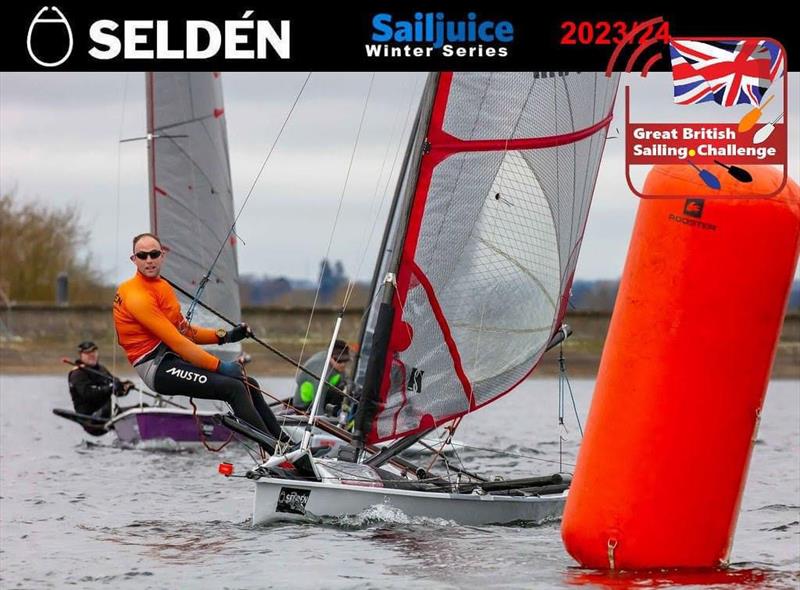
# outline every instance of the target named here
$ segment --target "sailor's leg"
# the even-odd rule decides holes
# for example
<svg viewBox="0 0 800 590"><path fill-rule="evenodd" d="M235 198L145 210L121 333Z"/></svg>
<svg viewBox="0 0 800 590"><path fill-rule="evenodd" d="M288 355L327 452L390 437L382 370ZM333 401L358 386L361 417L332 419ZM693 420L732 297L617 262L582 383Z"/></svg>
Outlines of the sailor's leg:
<svg viewBox="0 0 800 590"><path fill-rule="evenodd" d="M247 381L250 386L248 388L253 404L267 427L270 434L277 439L283 441L290 440L289 436L283 433L275 416L264 399L260 389L259 383L253 378L248 376Z"/></svg>
<svg viewBox="0 0 800 590"><path fill-rule="evenodd" d="M159 393L165 395L182 395L202 399L213 399L228 402L236 416L262 432L271 432L254 405L251 395L242 381L200 368L184 361L178 357L170 354L160 362L154 376L154 389Z"/></svg>

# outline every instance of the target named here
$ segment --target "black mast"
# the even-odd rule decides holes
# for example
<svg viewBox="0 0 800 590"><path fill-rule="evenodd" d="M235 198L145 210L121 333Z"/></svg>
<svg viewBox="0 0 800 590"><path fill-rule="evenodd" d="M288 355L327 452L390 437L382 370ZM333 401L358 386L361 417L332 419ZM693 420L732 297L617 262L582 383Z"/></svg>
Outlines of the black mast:
<svg viewBox="0 0 800 590"><path fill-rule="evenodd" d="M364 341L369 320L372 315L371 310L384 260L386 256L386 250L397 208L400 201L408 164L416 142L422 115L422 101L417 110L412 128L408 138L406 148L397 181L379 249L379 255L373 273L370 284L367 313L361 323L358 338L358 348L353 365L353 377L357 377L358 369L364 349Z"/></svg>
<svg viewBox="0 0 800 590"><path fill-rule="evenodd" d="M426 152L426 138L439 77L439 73L430 73L426 83L408 151L405 158L405 172L399 177L396 197L402 192L402 202L393 204L393 211L400 215L391 250L391 258L386 270L386 275L383 280L383 294L379 308L364 380L364 385L355 420L354 436L353 443L356 451L354 459L356 462L362 450L375 412L380 394L380 387L386 363L386 356L394 313L392 302L396 291L395 279L405 239L407 225L410 214L417 183L421 159ZM381 252L384 252L391 232L392 217L387 223ZM379 260L373 282L377 282L382 260Z"/></svg>

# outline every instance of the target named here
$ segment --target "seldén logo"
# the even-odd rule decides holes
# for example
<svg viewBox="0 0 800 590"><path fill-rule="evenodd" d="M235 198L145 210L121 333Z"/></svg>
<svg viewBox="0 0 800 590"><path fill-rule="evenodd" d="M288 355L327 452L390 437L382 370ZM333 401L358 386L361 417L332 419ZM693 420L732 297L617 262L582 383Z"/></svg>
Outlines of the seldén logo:
<svg viewBox="0 0 800 590"><path fill-rule="evenodd" d="M505 20L496 21L479 19L475 12L468 12L463 19L451 19L442 12L415 12L410 20L396 19L392 14L380 13L373 16L372 23L371 43L365 44L366 57L416 57L421 58L434 57L507 57L509 53L508 45L514 41L514 28L512 22Z"/></svg>
<svg viewBox="0 0 800 590"><path fill-rule="evenodd" d="M88 24L88 56L97 61L124 60L205 60L221 58L225 60L265 60L272 56L284 59L291 58L290 39L290 20L281 20L275 27L270 21L256 18L254 10L247 10L238 19L221 21L199 20L150 20L146 19L126 20L99 19ZM32 60L40 66L51 68L65 63L71 54L74 46L73 33L80 34L81 27L70 24L58 8L45 6L38 11L29 25L27 37L27 50Z"/></svg>
<svg viewBox="0 0 800 590"><path fill-rule="evenodd" d="M45 6L38 11L30 24L27 32L26 43L29 55L34 62L43 67L56 67L64 63L72 53L74 41L71 27L61 10L57 6L52 7L53 15L44 15L50 8Z"/></svg>

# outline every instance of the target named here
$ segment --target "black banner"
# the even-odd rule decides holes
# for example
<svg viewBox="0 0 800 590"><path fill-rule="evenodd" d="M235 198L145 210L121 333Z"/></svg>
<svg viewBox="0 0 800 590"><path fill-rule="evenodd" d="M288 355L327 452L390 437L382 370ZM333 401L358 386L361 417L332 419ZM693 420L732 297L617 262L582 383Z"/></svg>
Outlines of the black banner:
<svg viewBox="0 0 800 590"><path fill-rule="evenodd" d="M775 10L747 10L746 19L733 9L704 14L689 6L667 10L642 3L639 10L610 10L565 9L536 17L533 3L494 1L468 2L357 2L314 4L295 2L246 3L229 1L216 6L126 3L90 3L71 0L50 4L14 4L6 8L2 24L3 70L120 71L132 70L317 71L532 70L593 71L663 71L671 69L666 42L672 37L728 36L733 37L772 37L784 45L790 59L798 38L791 19L775 17Z"/></svg>

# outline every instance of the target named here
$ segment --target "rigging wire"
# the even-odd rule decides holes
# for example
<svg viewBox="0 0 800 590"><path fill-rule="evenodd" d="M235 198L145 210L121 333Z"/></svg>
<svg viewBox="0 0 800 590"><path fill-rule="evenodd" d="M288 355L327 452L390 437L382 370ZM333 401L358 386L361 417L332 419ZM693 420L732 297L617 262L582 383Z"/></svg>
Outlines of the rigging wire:
<svg viewBox="0 0 800 590"><path fill-rule="evenodd" d="M119 243L120 225L121 193L121 169L122 149L121 142L124 128L128 87L128 83L130 74L126 72L123 81L121 114L118 135L118 139L116 143L117 151L116 188L115 213L115 226L114 271L115 281L119 271ZM115 374L117 370L117 350L115 334L117 329L112 325L111 331L112 333L112 374ZM114 418L116 404L112 400L110 417ZM140 406L142 402L142 398L140 394Z"/></svg>
<svg viewBox="0 0 800 590"><path fill-rule="evenodd" d="M427 484L436 485L440 485L439 481L447 480L448 485L453 485L449 480L453 477L459 477L463 475L472 478L467 474L452 474L448 472L446 475L437 474L435 479L428 478L415 480L409 479L383 478L379 476L372 478L354 474L347 470L337 467L332 463L325 464L326 469L344 476L342 479L346 479L350 481L367 483L372 482L380 482L386 485L385 487L398 489L419 487ZM431 491L442 491L440 490L428 490Z"/></svg>
<svg viewBox="0 0 800 590"><path fill-rule="evenodd" d="M488 448L457 442L452 440L448 443L452 448L458 457L456 446L468 450L487 452L497 456L505 456L526 459L553 464L560 464L560 461L550 460L505 450ZM250 385L251 388L257 390L262 394L287 408L293 409L295 413L291 416L308 416L307 412L293 407L290 403L276 396L261 388ZM286 419L289 415L285 414L281 416L282 418L281 428L285 424ZM576 465L569 463L562 464L573 467ZM463 468L463 461L459 458L459 463Z"/></svg>
<svg viewBox="0 0 800 590"><path fill-rule="evenodd" d="M560 464L561 462L557 460L550 460L514 452L506 450L488 448L471 445L454 441L449 444L455 447L460 447L464 449L481 451L490 453L499 456L504 456L527 459L552 464ZM576 465L569 463L562 463L565 465L574 467Z"/></svg>
<svg viewBox="0 0 800 590"><path fill-rule="evenodd" d="M260 447L254 450L252 443L246 442L246 438L235 433L233 435L235 440L244 447L251 459L255 464L259 464L263 461L263 457L260 450Z"/></svg>
<svg viewBox="0 0 800 590"><path fill-rule="evenodd" d="M389 194L389 187L395 172L403 146L413 139L412 135L407 137L409 126L414 119L415 105L420 83L425 77L416 76L409 96L404 123L397 142L395 152L389 173L386 177L382 195L372 219L370 230L363 247L357 268L354 276L359 277L362 269L383 208ZM368 321L375 304L382 292L383 282L377 283L371 282L371 293L359 319L359 323L362 327L362 340L364 327ZM376 182L376 189L372 200L373 204L377 199L378 189L394 134L402 110L398 108L395 122L392 129L380 173ZM374 274L379 273L385 257L386 247L381 251L377 252ZM360 374L363 363L359 361L357 366L351 369L351 375L356 382ZM401 170L396 180L398 191L403 180L403 170ZM392 220L387 218L385 231L390 232ZM363 358L363 351L359 350L357 355ZM359 342L359 346L363 343Z"/></svg>
<svg viewBox="0 0 800 590"><path fill-rule="evenodd" d="M581 437L582 439L584 437L584 433L571 385L566 370L566 360L563 351L563 340L560 346L559 365L560 369L559 378L560 384L562 379L566 385L567 389L569 392L574 413ZM561 413L563 417L563 401L561 407Z"/></svg>
<svg viewBox="0 0 800 590"><path fill-rule="evenodd" d="M364 244L357 269L353 276L358 277L365 261L367 253L389 192L389 187L395 171L404 142L401 140L406 137L410 123L413 119L415 99L417 95L420 82L423 78L417 77L409 97L405 119L396 147L395 153L389 173L386 178L378 209L372 217L372 222L368 236ZM362 312L359 322L361 324L367 321L369 315L380 295L383 284L382 282L377 284ZM389 151L396 126L401 111L399 109L389 140L379 176L376 183L376 188L373 198L373 204L377 197L380 181ZM378 252L376 263L380 265L385 252ZM349 299L355 286L353 282L349 287L349 294L345 302L349 304ZM402 176L398 176L396 183L403 182ZM387 225L392 221L387 219Z"/></svg>
<svg viewBox="0 0 800 590"><path fill-rule="evenodd" d="M375 76L374 71L371 76L361 115L359 124L344 183L339 198L337 208L328 243L320 272L308 322L306 331L302 343L299 361L301 364L303 358L318 300L324 274L327 267L328 258L340 217L345 193L348 185L355 156L360 140L366 113L373 87ZM299 366L295 371L295 381L299 372ZM347 307L343 304L342 311Z"/></svg>
<svg viewBox="0 0 800 590"><path fill-rule="evenodd" d="M388 189L401 153L403 145L402 139L406 136L409 125L413 119L414 111L413 107L415 103L414 99L417 95L417 92L421 78L417 77L411 92L407 106L405 119L396 148L391 168L385 182L378 208L374 215L370 231L364 245L357 269L354 276L359 276L375 231L377 227L377 223L389 192ZM380 173L376 181L375 191L373 197L373 204L377 198L380 182L385 166L396 128L402 111L398 109L397 113L385 154ZM396 182L402 182L402 178L398 178ZM388 224L392 220L387 220ZM381 256L382 252L377 254Z"/></svg>
<svg viewBox="0 0 800 590"><path fill-rule="evenodd" d="M448 433L447 437L443 440L439 449L433 449L434 455L426 470L426 471L430 471L433 467L437 460L441 458L449 475L450 471L449 467L449 463L447 459L444 455L444 448L451 443L453 435L460 424L463 416L453 420L450 426L445 426L445 429ZM462 469L464 467L459 458L457 458Z"/></svg>
<svg viewBox="0 0 800 590"><path fill-rule="evenodd" d="M200 281L194 297L191 302L186 314L186 321L190 322L198 301L210 277L212 271L234 231L237 222L249 200L273 152L285 129L313 73L309 72L305 79L286 116L283 121L278 133L262 163L241 206L238 211L236 216L211 265L204 276Z"/></svg>
<svg viewBox="0 0 800 590"><path fill-rule="evenodd" d="M354 145L350 158L344 183L339 199L336 213L330 235L322 268L320 274L320 278L312 307L312 318L318 298L323 274L326 267L339 219L340 219L344 198L349 182L355 157L360 140L364 122L374 84L375 76L375 71L371 75L367 93L361 115ZM352 293L352 288L353 278L351 280L342 305L342 310L346 309L349 299L349 294Z"/></svg>

